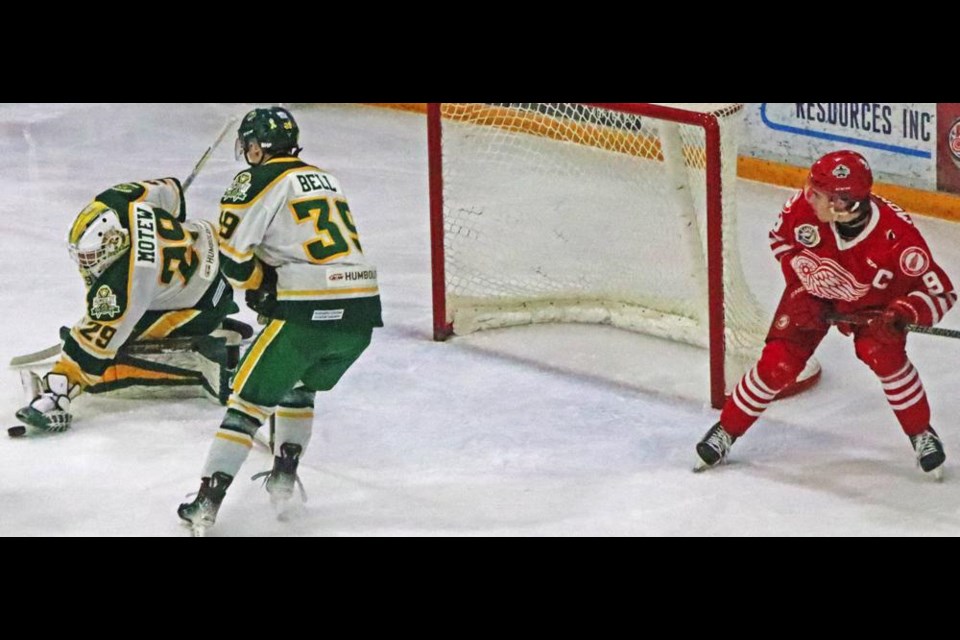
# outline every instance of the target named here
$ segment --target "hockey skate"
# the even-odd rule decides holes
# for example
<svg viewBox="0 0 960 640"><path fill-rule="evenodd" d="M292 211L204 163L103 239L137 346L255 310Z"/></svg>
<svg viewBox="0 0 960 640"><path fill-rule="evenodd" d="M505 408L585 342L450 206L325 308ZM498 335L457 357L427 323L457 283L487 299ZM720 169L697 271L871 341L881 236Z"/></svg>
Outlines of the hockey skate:
<svg viewBox="0 0 960 640"><path fill-rule="evenodd" d="M708 431L696 446L698 459L693 471L698 472L716 466L725 459L732 445L738 439L725 431L718 421Z"/></svg>
<svg viewBox="0 0 960 640"><path fill-rule="evenodd" d="M942 466L945 460L945 455L942 443L938 435L933 428L928 426L926 430L909 438L916 454L918 464L924 472L929 473L938 481L942 480L943 470Z"/></svg>
<svg viewBox="0 0 960 640"><path fill-rule="evenodd" d="M215 523L217 514L226 492L233 479L231 475L221 472L214 472L211 477L202 479L201 487L196 497L192 502L181 504L178 509L178 514L184 524L191 527L192 532L195 537L203 537L207 528Z"/></svg>
<svg viewBox="0 0 960 640"><path fill-rule="evenodd" d="M251 479L265 478L264 487L270 495L271 504L280 519L283 520L292 515L295 506L291 500L293 496L295 486L299 487L301 494L302 502L306 502L306 493L297 474L297 470L302 450L302 445L286 442L280 445L280 456L274 457L274 465L272 471L265 471L254 475Z"/></svg>

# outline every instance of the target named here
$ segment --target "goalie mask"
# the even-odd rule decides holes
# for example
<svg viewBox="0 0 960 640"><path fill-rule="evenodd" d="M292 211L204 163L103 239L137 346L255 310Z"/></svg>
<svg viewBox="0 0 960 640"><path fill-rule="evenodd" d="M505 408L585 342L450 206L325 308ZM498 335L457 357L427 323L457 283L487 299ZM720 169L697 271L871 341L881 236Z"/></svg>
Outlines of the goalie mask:
<svg viewBox="0 0 960 640"><path fill-rule="evenodd" d="M94 201L80 212L70 230L68 240L68 249L71 257L77 264L88 285L130 248L130 239L128 231L121 225L118 214L99 201Z"/></svg>
<svg viewBox="0 0 960 640"><path fill-rule="evenodd" d="M284 153L296 156L302 149L298 146L299 128L291 113L287 109L280 107L258 108L251 111L242 119L239 129L235 147L236 160L246 156L250 142L257 142L263 151L275 156Z"/></svg>

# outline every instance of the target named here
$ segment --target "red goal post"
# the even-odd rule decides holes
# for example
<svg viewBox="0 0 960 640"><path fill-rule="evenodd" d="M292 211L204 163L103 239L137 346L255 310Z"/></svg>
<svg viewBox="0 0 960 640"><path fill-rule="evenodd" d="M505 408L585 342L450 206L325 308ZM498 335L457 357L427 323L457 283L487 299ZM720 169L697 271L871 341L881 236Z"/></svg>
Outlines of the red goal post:
<svg viewBox="0 0 960 640"><path fill-rule="evenodd" d="M720 408L725 395L759 353L769 320L748 289L736 249L736 138L743 104L563 103L429 103L427 111L433 293L434 339L480 329L538 322L592 322L617 326L705 347L709 353L711 405Z"/></svg>

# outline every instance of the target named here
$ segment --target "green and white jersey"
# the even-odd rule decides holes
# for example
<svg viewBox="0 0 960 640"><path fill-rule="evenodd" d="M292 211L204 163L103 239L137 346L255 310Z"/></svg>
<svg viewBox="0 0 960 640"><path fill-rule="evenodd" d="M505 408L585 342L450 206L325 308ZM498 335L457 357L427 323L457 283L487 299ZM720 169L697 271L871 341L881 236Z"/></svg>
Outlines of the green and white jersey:
<svg viewBox="0 0 960 640"><path fill-rule="evenodd" d="M184 221L185 206L179 181L173 178L117 185L99 195L84 211L100 211L104 205L116 211L130 235L130 249L90 284L86 299L86 314L71 329L64 345L64 356L55 368L66 372L73 381L88 384L96 383L121 346L132 338L164 338L199 315L198 302L218 283L221 292L211 291L211 296L223 297L229 288L219 274L219 256L215 225L206 221ZM86 224L81 213L70 235L81 233ZM149 315L156 318L150 326L138 325L148 312L167 312ZM202 306L218 305L212 298Z"/></svg>
<svg viewBox="0 0 960 640"><path fill-rule="evenodd" d="M380 301L376 270L364 257L356 225L342 187L336 176L293 157L281 157L240 172L221 199L220 235L221 267L225 276L238 288L258 288L262 278L261 262L277 270L277 307L272 317L295 322L314 323L331 323L343 326L382 326Z"/></svg>

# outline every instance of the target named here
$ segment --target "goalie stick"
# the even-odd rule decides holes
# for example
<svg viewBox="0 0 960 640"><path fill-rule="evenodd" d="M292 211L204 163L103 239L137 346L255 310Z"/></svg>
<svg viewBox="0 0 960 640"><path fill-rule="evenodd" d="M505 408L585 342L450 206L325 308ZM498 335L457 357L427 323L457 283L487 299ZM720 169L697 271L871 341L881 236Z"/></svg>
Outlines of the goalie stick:
<svg viewBox="0 0 960 640"><path fill-rule="evenodd" d="M914 324L905 324L904 330L910 332L953 338L960 338L960 331ZM869 317L863 315L853 314L835 314L827 314L827 321L832 324L843 323L858 325L866 325L869 321Z"/></svg>
<svg viewBox="0 0 960 640"><path fill-rule="evenodd" d="M187 177L181 184L184 193L196 178L213 152L220 144L230 129L238 120L238 116L229 116L225 122L213 143L208 146ZM13 357L9 363L9 367L16 367L35 364L56 356L61 352L62 344L57 344L38 351ZM250 336L243 336L245 339Z"/></svg>
<svg viewBox="0 0 960 640"><path fill-rule="evenodd" d="M10 361L9 366L15 367L39 363L50 358L58 355L61 350L61 344L59 343L42 350L14 357Z"/></svg>

